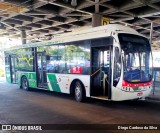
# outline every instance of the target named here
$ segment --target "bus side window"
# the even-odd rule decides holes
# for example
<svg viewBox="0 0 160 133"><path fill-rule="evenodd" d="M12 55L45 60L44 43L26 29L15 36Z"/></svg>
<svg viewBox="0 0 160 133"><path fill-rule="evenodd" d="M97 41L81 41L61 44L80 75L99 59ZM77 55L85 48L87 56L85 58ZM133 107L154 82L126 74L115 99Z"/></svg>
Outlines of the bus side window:
<svg viewBox="0 0 160 133"><path fill-rule="evenodd" d="M66 44L65 57L67 65L67 72L73 74L89 74L90 72L90 41L81 41L77 42L73 42L67 45Z"/></svg>

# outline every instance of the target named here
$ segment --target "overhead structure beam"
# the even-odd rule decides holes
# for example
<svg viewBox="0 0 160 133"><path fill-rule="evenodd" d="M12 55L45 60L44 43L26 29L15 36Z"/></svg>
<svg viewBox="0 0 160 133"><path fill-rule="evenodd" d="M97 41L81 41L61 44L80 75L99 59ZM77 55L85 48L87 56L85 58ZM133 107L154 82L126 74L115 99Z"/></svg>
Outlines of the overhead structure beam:
<svg viewBox="0 0 160 133"><path fill-rule="evenodd" d="M100 9L99 4L99 0L95 0L95 4L96 2L95 7L95 13L99 13L99 7Z"/></svg>
<svg viewBox="0 0 160 133"><path fill-rule="evenodd" d="M0 2L0 9L1 9L0 13L8 13L6 12L20 13L26 11L26 8L13 4L9 3Z"/></svg>
<svg viewBox="0 0 160 133"><path fill-rule="evenodd" d="M3 24L11 28L12 30L12 28L18 31L21 31L19 29L13 26L11 26L11 25L4 22L0 22Z"/></svg>
<svg viewBox="0 0 160 133"><path fill-rule="evenodd" d="M62 0L27 0L23 1L15 0L5 0L4 4L10 4L14 6L14 8L6 7L0 7L0 21L3 25L5 30L0 33L0 35L5 34L11 33L10 36L16 36L21 34L21 30L26 30L26 38L32 38L41 35L45 35L56 34L54 29L56 29L56 32L62 32L71 28L74 28L91 24L93 19L92 14L94 14L93 16L96 16L94 21L97 24L96 20L100 22L97 26L101 25L101 18L102 16L110 18L110 21L113 23L130 24L130 26L138 30L143 34L149 36L150 30L150 23L152 22L154 23L153 27L153 37L160 35L160 21L158 16L160 13L160 0L123 0L119 1L111 0L74 0L77 4L70 3L74 1L73 0L69 0L67 3ZM16 5L19 9L20 10L15 10Z"/></svg>
<svg viewBox="0 0 160 133"><path fill-rule="evenodd" d="M49 2L44 0L43 1L39 0L33 0L32 9L33 10L34 10L47 4Z"/></svg>

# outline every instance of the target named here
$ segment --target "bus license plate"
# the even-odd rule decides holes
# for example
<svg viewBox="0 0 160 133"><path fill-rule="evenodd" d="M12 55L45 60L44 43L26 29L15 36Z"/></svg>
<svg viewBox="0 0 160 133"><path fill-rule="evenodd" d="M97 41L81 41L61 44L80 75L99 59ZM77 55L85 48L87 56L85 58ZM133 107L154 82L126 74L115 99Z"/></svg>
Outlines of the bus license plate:
<svg viewBox="0 0 160 133"><path fill-rule="evenodd" d="M138 91L137 96L142 96L143 94L143 92L139 92Z"/></svg>

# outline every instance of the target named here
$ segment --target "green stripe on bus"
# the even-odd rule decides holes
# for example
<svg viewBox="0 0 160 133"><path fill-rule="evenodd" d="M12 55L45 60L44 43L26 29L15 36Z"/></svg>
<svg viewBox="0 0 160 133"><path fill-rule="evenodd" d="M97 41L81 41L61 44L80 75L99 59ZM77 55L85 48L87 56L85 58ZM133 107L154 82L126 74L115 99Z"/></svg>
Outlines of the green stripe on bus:
<svg viewBox="0 0 160 133"><path fill-rule="evenodd" d="M47 74L49 81L49 82L51 86L53 91L60 92L61 92L61 90L58 84L58 82L55 74Z"/></svg>
<svg viewBox="0 0 160 133"><path fill-rule="evenodd" d="M5 73L6 77L6 81L10 83L11 83L11 76L9 71L6 71Z"/></svg>

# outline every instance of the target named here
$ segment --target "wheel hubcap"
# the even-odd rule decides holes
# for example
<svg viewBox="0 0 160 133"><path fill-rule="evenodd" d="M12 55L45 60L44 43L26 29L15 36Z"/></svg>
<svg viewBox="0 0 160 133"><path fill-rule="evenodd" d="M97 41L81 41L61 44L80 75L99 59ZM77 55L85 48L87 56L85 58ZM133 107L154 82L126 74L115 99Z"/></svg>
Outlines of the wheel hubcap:
<svg viewBox="0 0 160 133"><path fill-rule="evenodd" d="M27 89L27 85L28 85L26 80L24 79L22 84L23 88L23 89Z"/></svg>
<svg viewBox="0 0 160 133"><path fill-rule="evenodd" d="M75 93L78 100L81 96L81 90L79 86L76 86L75 91Z"/></svg>

